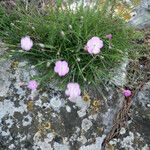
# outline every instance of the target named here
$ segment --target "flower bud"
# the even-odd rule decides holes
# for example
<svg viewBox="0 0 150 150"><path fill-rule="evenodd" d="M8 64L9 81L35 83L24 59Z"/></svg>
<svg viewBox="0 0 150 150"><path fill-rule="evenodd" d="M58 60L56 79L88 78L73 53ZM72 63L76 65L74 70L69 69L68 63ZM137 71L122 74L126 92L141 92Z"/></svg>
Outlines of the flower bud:
<svg viewBox="0 0 150 150"><path fill-rule="evenodd" d="M15 50L11 50L11 52L15 52Z"/></svg>
<svg viewBox="0 0 150 150"><path fill-rule="evenodd" d="M64 31L61 31L61 36L64 37L65 35Z"/></svg>
<svg viewBox="0 0 150 150"><path fill-rule="evenodd" d="M23 51L22 50L18 50L18 52L22 53Z"/></svg>
<svg viewBox="0 0 150 150"><path fill-rule="evenodd" d="M69 25L69 29L73 30L72 29L72 25Z"/></svg>
<svg viewBox="0 0 150 150"><path fill-rule="evenodd" d="M87 81L86 77L85 79L84 77L84 81Z"/></svg>
<svg viewBox="0 0 150 150"><path fill-rule="evenodd" d="M81 18L82 21L84 17L83 16L79 17Z"/></svg>
<svg viewBox="0 0 150 150"><path fill-rule="evenodd" d="M46 47L45 46L44 44L40 43L39 42L39 46L42 48Z"/></svg>
<svg viewBox="0 0 150 150"><path fill-rule="evenodd" d="M50 66L50 62L47 62L47 65L45 66L49 67Z"/></svg>
<svg viewBox="0 0 150 150"><path fill-rule="evenodd" d="M15 24L14 23L10 23L11 26L15 26Z"/></svg>
<svg viewBox="0 0 150 150"><path fill-rule="evenodd" d="M125 97L130 97L132 94L133 93L129 90L123 90L123 93Z"/></svg>
<svg viewBox="0 0 150 150"><path fill-rule="evenodd" d="M79 58L77 58L77 60L79 63L81 59Z"/></svg>
<svg viewBox="0 0 150 150"><path fill-rule="evenodd" d="M35 27L32 26L31 28L33 29L31 30L35 30Z"/></svg>

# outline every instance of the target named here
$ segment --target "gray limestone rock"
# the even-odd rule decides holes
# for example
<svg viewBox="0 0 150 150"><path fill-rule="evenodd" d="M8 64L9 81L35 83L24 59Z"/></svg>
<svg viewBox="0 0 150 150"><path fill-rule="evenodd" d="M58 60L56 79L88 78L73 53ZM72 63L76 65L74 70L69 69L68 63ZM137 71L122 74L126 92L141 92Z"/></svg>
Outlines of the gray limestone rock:
<svg viewBox="0 0 150 150"><path fill-rule="evenodd" d="M11 83L10 78L11 78L11 74L9 72L10 64L10 60L6 60L2 58L4 57L2 57L4 54L6 50L6 48L5 48L3 43L0 41L0 58L1 56L0 61L0 97L5 96L7 93L9 89L9 87Z"/></svg>
<svg viewBox="0 0 150 150"><path fill-rule="evenodd" d="M136 27L142 29L140 28L149 27L150 25L150 1L148 0L141 0L141 2L140 6L139 6L136 8L135 9L136 15L131 19L132 20L128 23Z"/></svg>

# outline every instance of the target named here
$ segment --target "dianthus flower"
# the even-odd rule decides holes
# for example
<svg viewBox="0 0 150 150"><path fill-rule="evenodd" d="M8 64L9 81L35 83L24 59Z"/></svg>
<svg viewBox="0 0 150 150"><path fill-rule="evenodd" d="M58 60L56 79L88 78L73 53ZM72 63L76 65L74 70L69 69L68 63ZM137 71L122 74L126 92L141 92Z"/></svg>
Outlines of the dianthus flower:
<svg viewBox="0 0 150 150"><path fill-rule="evenodd" d="M31 80L31 82L30 80L27 86L30 90L36 90L38 86L38 84L35 80Z"/></svg>
<svg viewBox="0 0 150 150"><path fill-rule="evenodd" d="M69 71L68 63L65 61L57 61L55 64L54 70L57 74L58 73L59 76L65 76Z"/></svg>
<svg viewBox="0 0 150 150"><path fill-rule="evenodd" d="M32 48L33 44L33 42L30 38L29 36L24 36L26 37L22 37L21 40L21 48L26 51L28 51Z"/></svg>
<svg viewBox="0 0 150 150"><path fill-rule="evenodd" d="M92 37L87 43L85 47L87 51L91 54L97 54L101 51L100 50L103 46L103 41L98 37Z"/></svg>
<svg viewBox="0 0 150 150"><path fill-rule="evenodd" d="M124 90L123 93L125 97L130 97L132 94L133 93L129 90Z"/></svg>
<svg viewBox="0 0 150 150"><path fill-rule="evenodd" d="M77 83L68 83L67 88L65 92L66 95L70 97L68 98L72 101L76 98L80 96L81 92L80 85Z"/></svg>

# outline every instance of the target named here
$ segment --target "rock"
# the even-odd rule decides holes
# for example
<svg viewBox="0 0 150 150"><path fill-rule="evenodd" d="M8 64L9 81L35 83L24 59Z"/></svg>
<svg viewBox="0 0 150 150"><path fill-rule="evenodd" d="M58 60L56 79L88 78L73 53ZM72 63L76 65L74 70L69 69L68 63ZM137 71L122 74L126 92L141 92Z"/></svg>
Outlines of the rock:
<svg viewBox="0 0 150 150"><path fill-rule="evenodd" d="M53 148L54 146L54 150L64 150L62 149L66 150L69 150L69 146L62 144L58 144L60 143L55 142Z"/></svg>
<svg viewBox="0 0 150 150"><path fill-rule="evenodd" d="M150 10L150 1L148 0L141 0L141 7L146 8L144 9Z"/></svg>
<svg viewBox="0 0 150 150"><path fill-rule="evenodd" d="M98 137L96 138L96 142L93 144L85 146L85 145L80 147L80 149L78 150L100 150L101 149L101 145L105 137L105 135L101 136L103 137Z"/></svg>
<svg viewBox="0 0 150 150"><path fill-rule="evenodd" d="M6 96L7 93L11 84L10 77L11 79L11 76L8 71L7 69L9 68L10 64L9 62L3 62L3 65L1 62L0 69L0 78L1 76L0 81L0 97Z"/></svg>
<svg viewBox="0 0 150 150"><path fill-rule="evenodd" d="M146 82L148 83L145 83L142 89L143 90L141 90L138 92L136 102L141 103L142 107L141 109L145 110L147 105L148 103L149 105L150 95L150 82Z"/></svg>
<svg viewBox="0 0 150 150"><path fill-rule="evenodd" d="M114 77L112 79L115 83L117 86L124 86L126 83L127 69L126 68L129 62L130 61L126 58L120 65L121 66L117 68L115 72Z"/></svg>
<svg viewBox="0 0 150 150"><path fill-rule="evenodd" d="M0 58L1 56L0 63L0 97L6 96L7 93L11 84L11 81L10 81L12 77L9 71L10 65L11 65L11 61L9 60L5 60L3 57L4 54L7 49L6 49L4 45L0 40L0 46L1 44L0 48L1 46L0 53Z"/></svg>
<svg viewBox="0 0 150 150"><path fill-rule="evenodd" d="M150 1L148 0L141 0L141 2L140 6L138 6L135 10L136 14L131 20L129 23L134 26L141 29L142 28L146 27L150 27Z"/></svg>

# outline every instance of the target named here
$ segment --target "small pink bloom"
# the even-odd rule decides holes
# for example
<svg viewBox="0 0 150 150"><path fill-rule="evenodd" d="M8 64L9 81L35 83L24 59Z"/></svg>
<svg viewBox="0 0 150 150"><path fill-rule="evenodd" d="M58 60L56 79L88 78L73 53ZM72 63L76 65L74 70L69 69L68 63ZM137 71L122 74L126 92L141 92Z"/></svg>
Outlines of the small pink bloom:
<svg viewBox="0 0 150 150"><path fill-rule="evenodd" d="M36 90L38 86L38 84L35 80L31 80L31 82L30 80L27 86L28 88L32 90Z"/></svg>
<svg viewBox="0 0 150 150"><path fill-rule="evenodd" d="M92 37L87 43L85 47L87 51L91 54L97 54L101 51L100 50L103 46L103 41L98 37Z"/></svg>
<svg viewBox="0 0 150 150"><path fill-rule="evenodd" d="M129 90L124 90L123 93L125 97L130 97L132 94L133 93Z"/></svg>
<svg viewBox="0 0 150 150"><path fill-rule="evenodd" d="M65 76L69 71L68 63L65 61L57 61L55 64L54 70L57 74L58 73L59 76Z"/></svg>
<svg viewBox="0 0 150 150"><path fill-rule="evenodd" d="M112 39L112 34L109 34L105 36L107 37L105 38Z"/></svg>
<svg viewBox="0 0 150 150"><path fill-rule="evenodd" d="M21 40L21 48L26 51L28 51L32 48L33 44L33 42L30 38L29 36L24 36L26 37L22 37Z"/></svg>
<svg viewBox="0 0 150 150"><path fill-rule="evenodd" d="M67 88L65 92L66 95L70 97L68 98L72 101L76 98L80 96L81 92L81 91L80 87L78 83L68 83Z"/></svg>

